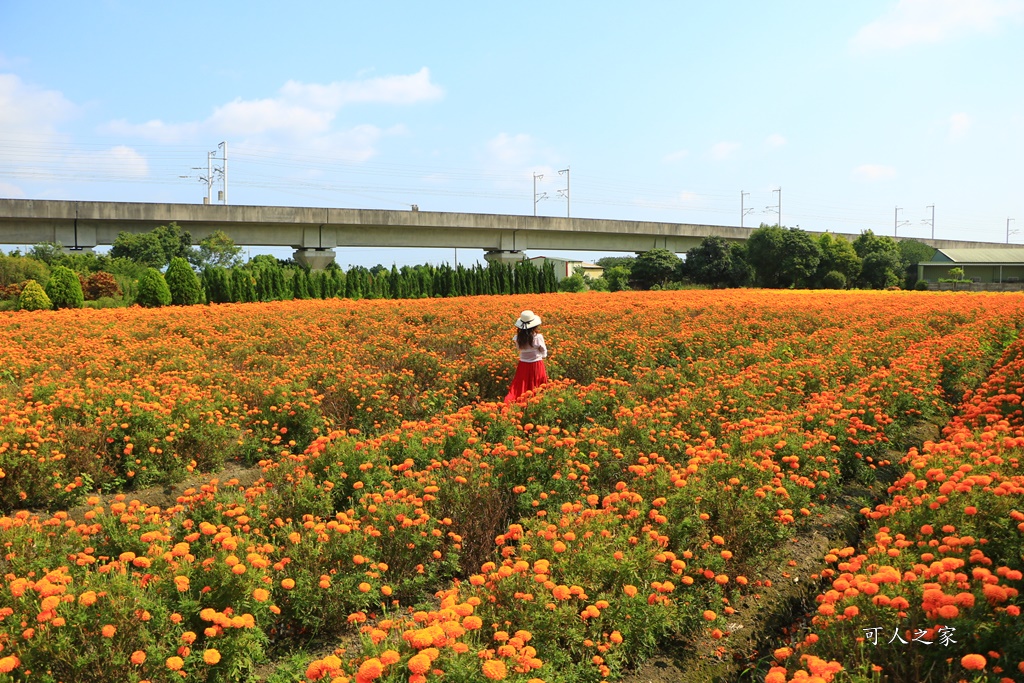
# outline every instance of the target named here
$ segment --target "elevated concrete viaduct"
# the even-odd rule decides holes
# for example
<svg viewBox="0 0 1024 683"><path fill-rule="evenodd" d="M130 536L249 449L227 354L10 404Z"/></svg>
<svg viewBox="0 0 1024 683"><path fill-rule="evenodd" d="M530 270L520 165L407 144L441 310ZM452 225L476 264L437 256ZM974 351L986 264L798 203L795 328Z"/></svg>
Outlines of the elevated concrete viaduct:
<svg viewBox="0 0 1024 683"><path fill-rule="evenodd" d="M59 242L68 249L85 249L112 244L120 232L144 233L159 225L176 222L197 241L220 229L241 246L294 247L296 259L318 270L333 261L336 247L435 247L484 249L487 260L519 260L525 250L555 250L639 252L661 247L680 254L699 244L707 236L717 236L731 242L746 240L753 229L725 226L595 219L486 214L329 208L141 203L0 199L0 244L34 244L42 242ZM935 248L996 248L1008 246L1000 243L920 239ZM852 241L858 235L838 234Z"/></svg>

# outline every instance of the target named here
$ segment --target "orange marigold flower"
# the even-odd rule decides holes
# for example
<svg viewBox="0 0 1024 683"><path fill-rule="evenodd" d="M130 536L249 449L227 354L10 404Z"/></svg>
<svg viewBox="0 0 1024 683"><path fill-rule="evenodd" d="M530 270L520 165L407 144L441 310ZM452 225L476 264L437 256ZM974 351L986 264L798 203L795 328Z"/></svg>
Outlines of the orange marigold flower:
<svg viewBox="0 0 1024 683"><path fill-rule="evenodd" d="M987 664L987 661L985 657L979 654L969 654L962 657L961 664L965 669L972 670L981 670L985 668Z"/></svg>
<svg viewBox="0 0 1024 683"><path fill-rule="evenodd" d="M131 658L131 662L134 664L139 665L143 664L146 660L147 655L144 651L138 650L132 653Z"/></svg>
<svg viewBox="0 0 1024 683"><path fill-rule="evenodd" d="M290 578L286 578L282 580L280 585L286 590L290 590L294 588L295 584L294 580Z"/></svg>
<svg viewBox="0 0 1024 683"><path fill-rule="evenodd" d="M507 669L505 663L500 660L488 660L483 663L482 670L485 677L492 680L503 680L507 674Z"/></svg>
<svg viewBox="0 0 1024 683"><path fill-rule="evenodd" d="M252 593L253 598L258 602L264 602L269 599L269 592L262 588L255 588Z"/></svg>
<svg viewBox="0 0 1024 683"><path fill-rule="evenodd" d="M409 670L414 674L425 674L431 668L431 661L429 657L421 653L410 658L407 665Z"/></svg>
<svg viewBox="0 0 1024 683"><path fill-rule="evenodd" d="M703 613L703 618L708 621L712 621L717 618L717 614L713 611L709 610L705 610Z"/></svg>
<svg viewBox="0 0 1024 683"><path fill-rule="evenodd" d="M359 667L357 675L360 679L367 681L374 680L382 675L384 666L378 658L372 658L363 662L361 666Z"/></svg>
<svg viewBox="0 0 1024 683"><path fill-rule="evenodd" d="M0 673L8 673L12 671L20 665L20 660L14 655L4 657L0 658Z"/></svg>
<svg viewBox="0 0 1024 683"><path fill-rule="evenodd" d="M384 666L389 666L397 662L401 659L401 655L396 650L391 649L383 651L379 658Z"/></svg>
<svg viewBox="0 0 1024 683"><path fill-rule="evenodd" d="M165 663L168 668L173 671L177 671L181 670L184 664L183 659L177 656L168 657Z"/></svg>
<svg viewBox="0 0 1024 683"><path fill-rule="evenodd" d="M203 657L205 663L209 665L214 665L220 662L221 658L221 655L217 649L212 648L205 650Z"/></svg>
<svg viewBox="0 0 1024 683"><path fill-rule="evenodd" d="M112 638L115 634L117 629L112 625L107 624L103 626L101 630L102 635L106 638Z"/></svg>

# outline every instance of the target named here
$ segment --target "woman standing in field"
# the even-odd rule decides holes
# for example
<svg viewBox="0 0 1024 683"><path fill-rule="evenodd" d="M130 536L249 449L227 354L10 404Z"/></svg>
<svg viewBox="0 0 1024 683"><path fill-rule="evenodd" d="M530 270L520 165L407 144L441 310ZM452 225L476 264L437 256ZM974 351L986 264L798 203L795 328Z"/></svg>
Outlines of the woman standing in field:
<svg viewBox="0 0 1024 683"><path fill-rule="evenodd" d="M548 380L543 359L547 357L548 353L543 336L537 331L542 322L540 317L529 310L524 310L516 321L517 332L514 338L519 352L519 362L508 394L505 399L506 404L513 402L526 392L536 388Z"/></svg>

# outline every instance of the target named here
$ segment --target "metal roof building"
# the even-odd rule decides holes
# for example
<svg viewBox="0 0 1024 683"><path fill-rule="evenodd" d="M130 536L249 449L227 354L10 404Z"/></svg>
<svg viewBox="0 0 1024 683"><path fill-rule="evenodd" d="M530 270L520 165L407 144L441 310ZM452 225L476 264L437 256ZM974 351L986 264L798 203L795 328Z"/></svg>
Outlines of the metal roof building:
<svg viewBox="0 0 1024 683"><path fill-rule="evenodd" d="M954 268L962 268L966 279L982 283L1013 283L1024 282L1024 248L984 248L980 249L938 249L929 262L918 263L918 279L930 282L936 282L941 278L950 278L949 271Z"/></svg>

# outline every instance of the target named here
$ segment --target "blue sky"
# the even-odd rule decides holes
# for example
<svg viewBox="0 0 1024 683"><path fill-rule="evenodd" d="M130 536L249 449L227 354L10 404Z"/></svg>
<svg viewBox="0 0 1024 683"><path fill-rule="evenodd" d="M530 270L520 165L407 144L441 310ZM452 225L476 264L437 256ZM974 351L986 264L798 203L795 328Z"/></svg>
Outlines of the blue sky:
<svg viewBox="0 0 1024 683"><path fill-rule="evenodd" d="M893 234L895 208L901 206L899 235L927 237L935 204L935 237L1005 242L1008 216L1013 240L1024 244L1024 0L862 0L858 2L600 2L519 3L319 2L39 2L0 0L0 197L199 203L207 189L196 177L220 141L229 147L229 201L233 204L383 208L521 214L533 213L533 173L541 173L539 214L566 215L559 169L570 168L572 216L739 225L741 191L747 191L745 225L773 222L781 186L782 224L812 230ZM451 250L338 249L341 265L450 260ZM460 262L483 254L459 252Z"/></svg>

